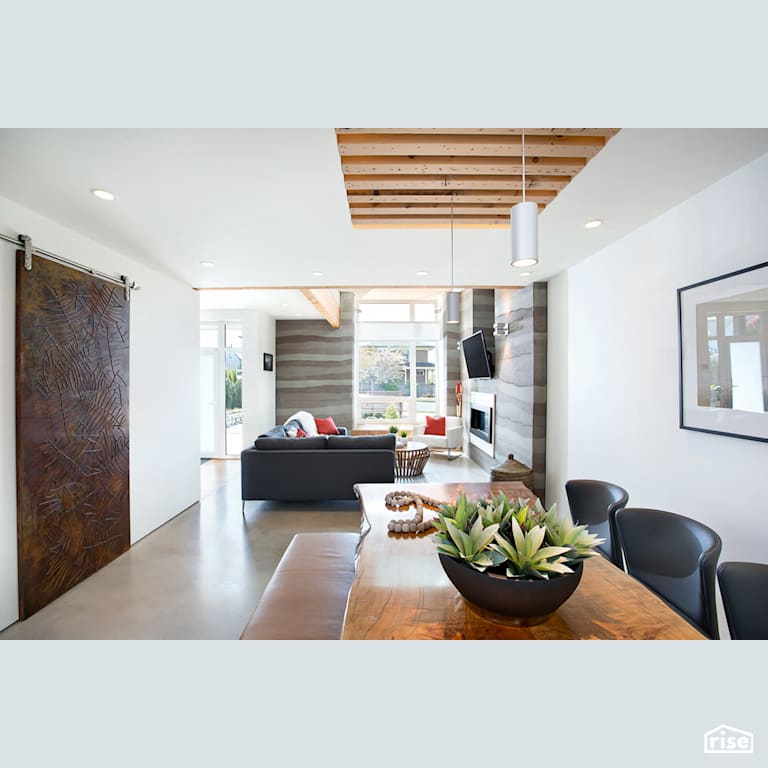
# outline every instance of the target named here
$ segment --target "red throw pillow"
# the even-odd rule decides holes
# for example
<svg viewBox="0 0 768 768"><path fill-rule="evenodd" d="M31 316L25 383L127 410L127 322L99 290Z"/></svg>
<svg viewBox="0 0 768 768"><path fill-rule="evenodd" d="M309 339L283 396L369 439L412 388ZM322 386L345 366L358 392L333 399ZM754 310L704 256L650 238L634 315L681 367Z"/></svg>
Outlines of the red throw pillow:
<svg viewBox="0 0 768 768"><path fill-rule="evenodd" d="M337 428L332 417L320 418L315 417L315 421L317 428L318 434L329 435L339 435L340 433Z"/></svg>
<svg viewBox="0 0 768 768"><path fill-rule="evenodd" d="M445 436L446 432L446 417L432 417L428 415L426 417L426 426L424 432L425 435Z"/></svg>
<svg viewBox="0 0 768 768"><path fill-rule="evenodd" d="M302 428L298 428L297 431L296 437L299 438L307 437L309 436Z"/></svg>

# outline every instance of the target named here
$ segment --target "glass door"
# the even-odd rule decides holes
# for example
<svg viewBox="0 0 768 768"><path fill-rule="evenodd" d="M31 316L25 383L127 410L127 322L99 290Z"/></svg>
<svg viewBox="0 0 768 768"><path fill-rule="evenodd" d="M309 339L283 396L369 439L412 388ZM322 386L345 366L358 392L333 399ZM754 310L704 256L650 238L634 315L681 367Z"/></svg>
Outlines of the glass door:
<svg viewBox="0 0 768 768"><path fill-rule="evenodd" d="M219 344L219 326L215 323L201 324L200 333L200 452L201 458L213 458L222 454L223 446L223 431L220 426L220 414L222 406L221 370Z"/></svg>
<svg viewBox="0 0 768 768"><path fill-rule="evenodd" d="M225 375L225 450L227 455L238 455L242 452L243 443L242 439L243 423L242 395L243 383L242 350L242 327L238 324L225 323L224 371Z"/></svg>
<svg viewBox="0 0 768 768"><path fill-rule="evenodd" d="M201 423L200 442L202 458L221 458L240 455L242 448L243 413L242 402L243 375L242 356L242 328L240 324L221 321L204 321L200 327L200 411Z"/></svg>

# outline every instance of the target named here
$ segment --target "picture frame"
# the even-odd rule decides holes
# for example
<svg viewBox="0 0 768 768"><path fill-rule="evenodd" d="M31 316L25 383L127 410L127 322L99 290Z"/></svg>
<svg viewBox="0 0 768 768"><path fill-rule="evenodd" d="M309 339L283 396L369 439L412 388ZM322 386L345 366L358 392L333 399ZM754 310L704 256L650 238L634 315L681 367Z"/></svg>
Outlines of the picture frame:
<svg viewBox="0 0 768 768"><path fill-rule="evenodd" d="M274 356L269 353L263 353L263 371L274 371Z"/></svg>
<svg viewBox="0 0 768 768"><path fill-rule="evenodd" d="M768 261L679 288L677 294L679 357L679 427L684 429L757 441L768 442Z"/></svg>

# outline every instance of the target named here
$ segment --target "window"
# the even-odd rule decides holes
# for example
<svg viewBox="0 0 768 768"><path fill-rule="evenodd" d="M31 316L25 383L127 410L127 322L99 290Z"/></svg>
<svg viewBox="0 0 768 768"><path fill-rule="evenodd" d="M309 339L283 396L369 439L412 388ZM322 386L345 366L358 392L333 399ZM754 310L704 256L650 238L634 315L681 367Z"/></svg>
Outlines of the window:
<svg viewBox="0 0 768 768"><path fill-rule="evenodd" d="M435 322L436 318L436 307L434 303L429 303L425 304L413 304L414 316L414 322Z"/></svg>
<svg viewBox="0 0 768 768"><path fill-rule="evenodd" d="M242 398L242 326L226 323L225 328L225 449L226 455L238 455L242 450L242 429L243 421Z"/></svg>
<svg viewBox="0 0 768 768"><path fill-rule="evenodd" d="M410 321L410 304L380 303L366 303L359 306L359 316L360 322L406 322Z"/></svg>
<svg viewBox="0 0 768 768"><path fill-rule="evenodd" d="M434 323L437 318L437 308L434 302L407 303L399 302L394 303L386 302L368 302L359 304L359 323L377 323L381 322L396 323Z"/></svg>
<svg viewBox="0 0 768 768"><path fill-rule="evenodd" d="M435 302L363 303L359 305L357 337L358 341L356 408L357 423L410 424L416 422L418 414L436 414L440 412L440 390L441 372L439 351L442 334Z"/></svg>
<svg viewBox="0 0 768 768"><path fill-rule="evenodd" d="M368 420L385 419L389 421L402 421L409 418L410 394L410 349L406 346L374 345L360 345L358 356L358 387L360 414L360 420Z"/></svg>

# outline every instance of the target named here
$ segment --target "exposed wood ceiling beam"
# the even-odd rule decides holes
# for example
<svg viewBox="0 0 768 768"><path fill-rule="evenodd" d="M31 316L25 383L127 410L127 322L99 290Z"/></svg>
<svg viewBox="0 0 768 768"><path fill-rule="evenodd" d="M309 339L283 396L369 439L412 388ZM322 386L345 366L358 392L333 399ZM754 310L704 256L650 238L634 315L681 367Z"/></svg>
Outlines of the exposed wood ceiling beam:
<svg viewBox="0 0 768 768"><path fill-rule="evenodd" d="M337 329L341 327L340 301L339 291L334 289L320 288L301 288L301 293L311 302L332 328Z"/></svg>
<svg viewBox="0 0 768 768"><path fill-rule="evenodd" d="M372 204L376 205L389 203L406 204L414 203L418 204L443 203L449 206L452 199L456 206L463 203L486 204L500 204L513 205L522 201L522 193L496 192L489 192L485 193L468 191L456 192L458 193L436 194L389 193L377 194L370 194L350 193L347 198L351 206L357 204ZM528 190L525 199L538 202L548 202L554 199L557 191L532 191Z"/></svg>
<svg viewBox="0 0 768 768"><path fill-rule="evenodd" d="M352 223L356 225L395 226L400 227L421 226L450 227L450 216L438 216L414 214L395 216L380 215L372 216L352 216ZM502 216L468 216L454 217L454 227L460 227L470 225L496 226L505 228L509 227L509 212Z"/></svg>
<svg viewBox="0 0 768 768"><path fill-rule="evenodd" d="M414 175L407 174L398 176L366 174L345 178L345 185L348 190L400 190L522 190L522 175L503 176L481 175ZM526 172L526 190L563 190L571 179L569 175L538 176L533 173L530 177Z"/></svg>
<svg viewBox="0 0 768 768"><path fill-rule="evenodd" d="M384 204L379 206L351 206L350 211L352 216L392 215L407 215L411 214L424 215L439 215L450 219L451 205L413 205L401 206L390 204ZM453 206L454 219L462 216L495 215L509 216L509 205L491 204L482 206L476 205ZM539 203L540 210L545 207L544 203Z"/></svg>
<svg viewBox="0 0 768 768"><path fill-rule="evenodd" d="M516 158L470 157L438 157L426 156L417 158L405 157L396 158L372 156L368 157L346 156L342 158L342 169L345 174L477 174L504 175L521 174L523 168L521 159ZM576 175L586 164L585 158L567 157L558 158L546 157L526 157L526 171L538 175Z"/></svg>
<svg viewBox="0 0 768 768"><path fill-rule="evenodd" d="M429 135L407 134L390 137L372 134L354 134L339 139L338 145L341 156L425 156L520 157L523 149L521 136L486 136L479 140L476 135L449 135L441 134ZM551 136L526 136L525 151L527 156L533 158L538 156L591 158L602 149L606 141L604 137L580 136L557 137Z"/></svg>

